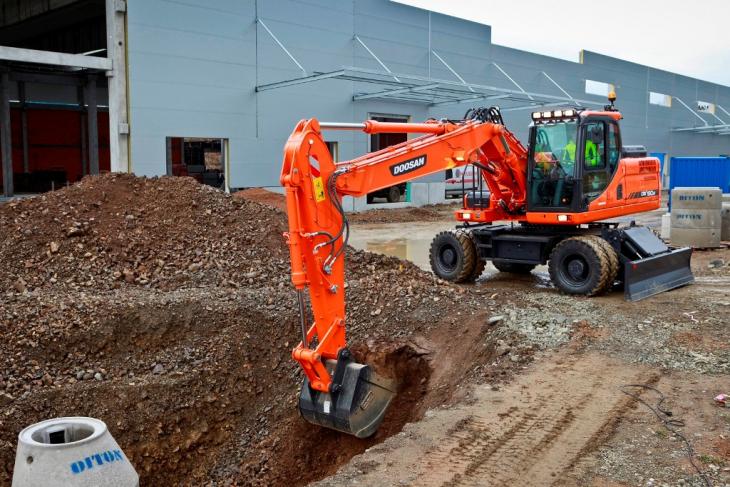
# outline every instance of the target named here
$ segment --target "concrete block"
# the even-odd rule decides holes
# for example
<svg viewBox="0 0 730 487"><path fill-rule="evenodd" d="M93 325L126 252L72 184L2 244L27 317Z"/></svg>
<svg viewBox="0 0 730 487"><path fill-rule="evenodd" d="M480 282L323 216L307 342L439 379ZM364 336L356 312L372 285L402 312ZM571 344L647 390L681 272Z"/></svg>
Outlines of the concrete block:
<svg viewBox="0 0 730 487"><path fill-rule="evenodd" d="M728 203L723 203L723 207L721 211L721 241L730 241L730 202Z"/></svg>
<svg viewBox="0 0 730 487"><path fill-rule="evenodd" d="M665 240L669 240L670 236L671 222L671 213L666 213L662 215L661 224L660 238Z"/></svg>
<svg viewBox="0 0 730 487"><path fill-rule="evenodd" d="M672 211L676 208L683 209L721 209L722 195L720 188L704 187L695 188L693 187L675 187L671 193L671 199Z"/></svg>
<svg viewBox="0 0 730 487"><path fill-rule="evenodd" d="M19 435L12 483L12 487L34 487L51 486L80 487L84 486L139 487L139 476L109 432L105 423L97 419L80 417L67 417L48 420L30 426L22 430Z"/></svg>
<svg viewBox="0 0 730 487"><path fill-rule="evenodd" d="M344 196L342 199L342 206L345 212L351 212L355 211L355 200L356 199L351 196Z"/></svg>
<svg viewBox="0 0 730 487"><path fill-rule="evenodd" d="M432 182L428 184L428 198L429 204L438 204L446 202L445 192L446 186L446 182Z"/></svg>
<svg viewBox="0 0 730 487"><path fill-rule="evenodd" d="M706 228L719 229L721 226L721 210L709 209L687 209L673 208L671 214L671 228Z"/></svg>
<svg viewBox="0 0 730 487"><path fill-rule="evenodd" d="M698 229L676 228L672 228L670 241L672 246L679 247L688 246L699 248L711 248L720 246L720 229Z"/></svg>
<svg viewBox="0 0 730 487"><path fill-rule="evenodd" d="M411 183L410 187L411 203L415 206L423 206L429 204L429 183Z"/></svg>
<svg viewBox="0 0 730 487"><path fill-rule="evenodd" d="M352 211L357 212L364 211L368 209L369 209L368 206L366 197L360 197L358 198L352 198L353 202L352 209Z"/></svg>
<svg viewBox="0 0 730 487"><path fill-rule="evenodd" d="M723 193L722 196L722 202L725 203L730 203L730 193Z"/></svg>

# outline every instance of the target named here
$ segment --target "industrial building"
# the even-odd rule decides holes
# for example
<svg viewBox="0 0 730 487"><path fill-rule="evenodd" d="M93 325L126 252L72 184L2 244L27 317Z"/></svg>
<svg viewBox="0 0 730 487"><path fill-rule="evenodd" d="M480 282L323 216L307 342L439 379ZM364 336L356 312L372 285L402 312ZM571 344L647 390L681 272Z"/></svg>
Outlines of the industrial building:
<svg viewBox="0 0 730 487"><path fill-rule="evenodd" d="M611 88L617 92L625 144L640 144L660 156L714 156L730 153L730 88L583 50L574 63L491 43L491 27L385 0L23 0L1 0L0 4L1 122L3 194L44 191L100 171L128 171L140 175L190 175L204 183L228 189L278 185L282 147L298 119L312 117L327 121L354 122L368 119L421 121L430 118L461 118L468 107L499 105L509 128L525 141L531 111L547 106L602 107ZM341 161L401 140L407 136L380 137L348 132L332 132L329 141L334 156ZM427 178L420 201L436 201L443 197L443 176Z"/></svg>

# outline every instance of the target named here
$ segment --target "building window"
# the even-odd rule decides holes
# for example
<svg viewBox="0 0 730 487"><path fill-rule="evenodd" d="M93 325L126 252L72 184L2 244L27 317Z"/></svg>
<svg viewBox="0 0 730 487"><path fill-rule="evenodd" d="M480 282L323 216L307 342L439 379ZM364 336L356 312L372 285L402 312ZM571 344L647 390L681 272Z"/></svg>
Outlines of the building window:
<svg viewBox="0 0 730 487"><path fill-rule="evenodd" d="M201 183L222 189L226 188L225 176L226 172L226 155L227 139L167 137L167 174L174 176L189 176Z"/></svg>
<svg viewBox="0 0 730 487"><path fill-rule="evenodd" d="M700 112L704 113L715 114L715 108L716 110L715 104L708 102L701 101L697 101L697 110Z"/></svg>
<svg viewBox="0 0 730 487"><path fill-rule="evenodd" d="M585 93L589 94L606 97L608 96L610 92L614 91L614 86L613 84L597 81L587 79L585 82Z"/></svg>
<svg viewBox="0 0 730 487"><path fill-rule="evenodd" d="M655 105L667 107L671 107L672 103L672 97L661 93L653 92L649 92L649 103Z"/></svg>
<svg viewBox="0 0 730 487"><path fill-rule="evenodd" d="M326 141L325 143L331 155L333 162L338 162L339 160L339 149L338 142L334 141Z"/></svg>

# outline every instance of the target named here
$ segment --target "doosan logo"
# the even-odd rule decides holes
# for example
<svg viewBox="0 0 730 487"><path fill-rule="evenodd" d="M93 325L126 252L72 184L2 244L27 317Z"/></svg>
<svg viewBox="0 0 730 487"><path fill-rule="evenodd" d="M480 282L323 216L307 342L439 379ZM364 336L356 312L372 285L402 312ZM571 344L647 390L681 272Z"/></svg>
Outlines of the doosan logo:
<svg viewBox="0 0 730 487"><path fill-rule="evenodd" d="M426 155L415 158L390 166L391 175L396 176L402 174L408 173L416 170L422 167L426 164Z"/></svg>

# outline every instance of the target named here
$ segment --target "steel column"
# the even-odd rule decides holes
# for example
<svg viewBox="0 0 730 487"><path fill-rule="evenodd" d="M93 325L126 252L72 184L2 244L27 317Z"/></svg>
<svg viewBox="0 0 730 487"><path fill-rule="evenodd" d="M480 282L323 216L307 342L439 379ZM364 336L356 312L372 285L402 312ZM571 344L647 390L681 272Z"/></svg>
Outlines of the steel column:
<svg viewBox="0 0 730 487"><path fill-rule="evenodd" d="M9 99L9 93L10 85L9 74L6 70L5 72L0 73L0 150L2 154L3 193L7 198L14 195L13 180L12 145L10 108Z"/></svg>
<svg viewBox="0 0 730 487"><path fill-rule="evenodd" d="M28 131L26 105L26 97L25 82L18 82L18 88L20 105L21 115L21 137L22 143L23 165L24 173L29 173L29 154Z"/></svg>
<svg viewBox="0 0 730 487"><path fill-rule="evenodd" d="M88 148L89 174L94 175L99 175L99 158L98 135L97 100L96 80L95 76L89 76L85 91L85 101L87 105Z"/></svg>
<svg viewBox="0 0 730 487"><path fill-rule="evenodd" d="M172 176L172 137L166 137L166 176Z"/></svg>
<svg viewBox="0 0 730 487"><path fill-rule="evenodd" d="M127 59L126 29L126 0L106 0L107 55L111 63L113 70L106 73L108 82L110 146L111 172L131 172L129 153L130 133L128 114Z"/></svg>

